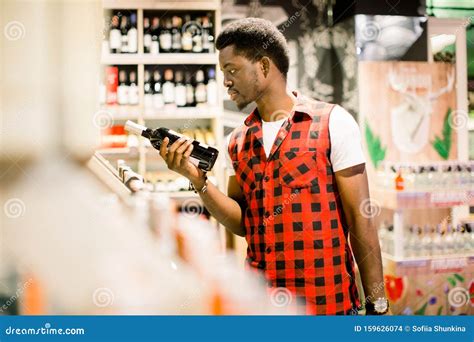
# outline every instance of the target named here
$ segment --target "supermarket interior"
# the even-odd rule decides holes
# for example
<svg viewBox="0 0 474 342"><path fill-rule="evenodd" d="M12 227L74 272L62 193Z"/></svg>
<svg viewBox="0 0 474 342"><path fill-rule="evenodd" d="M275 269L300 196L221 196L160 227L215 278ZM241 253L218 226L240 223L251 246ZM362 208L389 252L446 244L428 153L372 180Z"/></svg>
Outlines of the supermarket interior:
<svg viewBox="0 0 474 342"><path fill-rule="evenodd" d="M369 314L369 307L383 298L391 315L474 315L474 2L470 0L402 0L397 2L360 0L90 0L86 1L4 0L0 2L0 206L0 315L281 315L308 314ZM241 105L245 87L228 90L240 73L223 65L229 47L246 49L232 57L257 69L259 80L245 86L257 88L269 64L273 76L280 68L273 56L282 43L288 56L285 88L314 100L311 126L298 121L298 110L276 112L260 120L262 96ZM346 168L335 164L336 142L340 153L352 154L360 146L370 196L355 203L358 213L353 229L341 179ZM192 148L185 164L203 179L203 184L172 167L164 139L178 144L184 135ZM239 41L238 23L253 23L258 33L273 27L287 42L267 36L253 59L247 55L253 40ZM254 154L260 126L270 131L269 121L279 121L266 154ZM361 259L355 230L366 229L366 236L378 236L378 246ZM312 312L301 308L301 291L306 291L305 301L315 300ZM339 108L341 138L336 140L336 114L325 108ZM225 220L235 214L243 233ZM300 135L315 138L316 149L305 143ZM229 189L237 187L244 200L235 200ZM357 287L355 300L348 299L352 284ZM358 124L355 134L346 123L353 121ZM376 298L365 292L379 287ZM262 22L244 21L249 17L266 19ZM242 37L253 37L248 27ZM380 263L384 276L376 274ZM229 46L225 39L238 39Z"/></svg>

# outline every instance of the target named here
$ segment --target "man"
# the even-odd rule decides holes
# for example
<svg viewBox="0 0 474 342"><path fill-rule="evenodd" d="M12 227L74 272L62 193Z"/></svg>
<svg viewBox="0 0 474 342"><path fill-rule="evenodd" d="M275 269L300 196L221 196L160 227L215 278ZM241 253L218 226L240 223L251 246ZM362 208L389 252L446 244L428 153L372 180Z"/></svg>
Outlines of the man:
<svg viewBox="0 0 474 342"><path fill-rule="evenodd" d="M229 141L228 152L235 174L229 178L228 197L207 181L207 176L188 161L192 150L191 140L183 138L168 147L167 139L162 145L160 152L169 168L188 178L212 215L232 232L247 239L247 260L250 266L263 272L272 287L285 287L303 302L306 314L354 314L359 305L352 254L348 240L349 232L352 247L359 267L366 297L366 309L369 314L385 314L388 309L388 302L385 298L380 250L376 230L365 207L369 198L368 185L358 126L352 117L341 107L308 99L297 93L286 93L286 79L289 63L286 39L268 20L248 18L234 22L223 31L216 40L220 66L224 74L224 84L233 100L241 110L253 101L258 106L245 121L244 125L233 132Z"/></svg>

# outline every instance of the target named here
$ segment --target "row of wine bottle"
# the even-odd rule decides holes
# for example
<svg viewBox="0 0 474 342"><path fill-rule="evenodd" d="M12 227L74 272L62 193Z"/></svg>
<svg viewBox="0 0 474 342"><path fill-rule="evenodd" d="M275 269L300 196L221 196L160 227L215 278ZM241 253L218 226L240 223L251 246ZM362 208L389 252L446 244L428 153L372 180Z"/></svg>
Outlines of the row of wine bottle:
<svg viewBox="0 0 474 342"><path fill-rule="evenodd" d="M189 14L182 16L175 15L171 16L145 16L143 23L143 41L144 53L149 53L155 55L162 53L211 53L215 51L214 42L214 32L212 16L209 12L207 15L193 17ZM104 24L110 28L108 33L104 35L103 50L114 54L119 53L138 53L138 47L137 14L133 13L127 16L119 12Z"/></svg>
<svg viewBox="0 0 474 342"><path fill-rule="evenodd" d="M218 92L216 80L215 69L211 67L207 69L207 79L206 81L204 70L198 69L194 75L190 72L179 69L166 68L163 73L160 69L151 70L147 68L145 71L144 90L144 101L145 108L150 108L161 109L167 106L185 107L204 106L204 105L213 106L217 105L218 101ZM106 67L106 84L102 83L100 89L100 103L111 105L137 105L139 102L139 88L137 82L137 74L135 70L129 71L125 68L119 68L114 66Z"/></svg>

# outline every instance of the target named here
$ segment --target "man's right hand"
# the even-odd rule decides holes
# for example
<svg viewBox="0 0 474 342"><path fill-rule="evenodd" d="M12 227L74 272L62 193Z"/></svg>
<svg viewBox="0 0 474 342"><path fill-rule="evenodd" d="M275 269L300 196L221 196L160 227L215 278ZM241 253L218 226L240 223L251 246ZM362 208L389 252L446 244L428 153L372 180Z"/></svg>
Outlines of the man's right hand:
<svg viewBox="0 0 474 342"><path fill-rule="evenodd" d="M159 153L166 163L169 169L176 172L189 179L197 188L201 188L201 181L204 185L204 172L189 161L190 156L193 150L192 139L184 137L182 137L176 141L168 148L169 140L167 137L162 142Z"/></svg>

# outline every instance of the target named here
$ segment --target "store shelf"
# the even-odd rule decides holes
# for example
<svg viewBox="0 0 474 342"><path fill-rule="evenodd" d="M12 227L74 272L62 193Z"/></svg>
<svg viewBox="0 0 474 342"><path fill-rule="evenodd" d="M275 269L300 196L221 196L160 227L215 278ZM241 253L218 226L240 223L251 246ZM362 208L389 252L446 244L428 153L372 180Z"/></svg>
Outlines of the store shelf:
<svg viewBox="0 0 474 342"><path fill-rule="evenodd" d="M473 259L474 261L474 256L472 254L466 253L445 255L427 256L401 257L396 257L390 254L382 252L382 258L396 262L403 262L424 263L429 262L435 260L442 260L461 259L465 258L466 259Z"/></svg>
<svg viewBox="0 0 474 342"><path fill-rule="evenodd" d="M163 53L158 55L142 54L108 54L106 53L102 55L101 63L105 65L136 65L140 64L149 65L214 65L218 62L217 54L213 53Z"/></svg>
<svg viewBox="0 0 474 342"><path fill-rule="evenodd" d="M213 119L217 118L221 116L221 109L217 107L191 107L181 108L172 107L168 108L160 109L145 108L144 113L145 113L144 118L146 120L153 120L186 119L190 120L197 119Z"/></svg>
<svg viewBox="0 0 474 342"><path fill-rule="evenodd" d="M379 189L371 189L371 196L381 207L394 210L399 209L410 209L433 208L448 208L461 205L474 205L474 191L455 191L421 192L400 191Z"/></svg>
<svg viewBox="0 0 474 342"><path fill-rule="evenodd" d="M158 1L154 0L133 0L133 5L131 6L131 0L102 0L103 8L106 9L131 9L158 10L200 10L198 11L216 10L220 7L219 2L210 0L182 0L178 1L162 0Z"/></svg>
<svg viewBox="0 0 474 342"><path fill-rule="evenodd" d="M137 120L140 116L140 107L137 105L103 105L100 110L109 114L115 120Z"/></svg>
<svg viewBox="0 0 474 342"><path fill-rule="evenodd" d="M103 148L96 150L96 153L106 157L107 155L112 156L121 156L121 155L125 156L129 158L138 157L138 148L135 148L126 147L122 148Z"/></svg>

